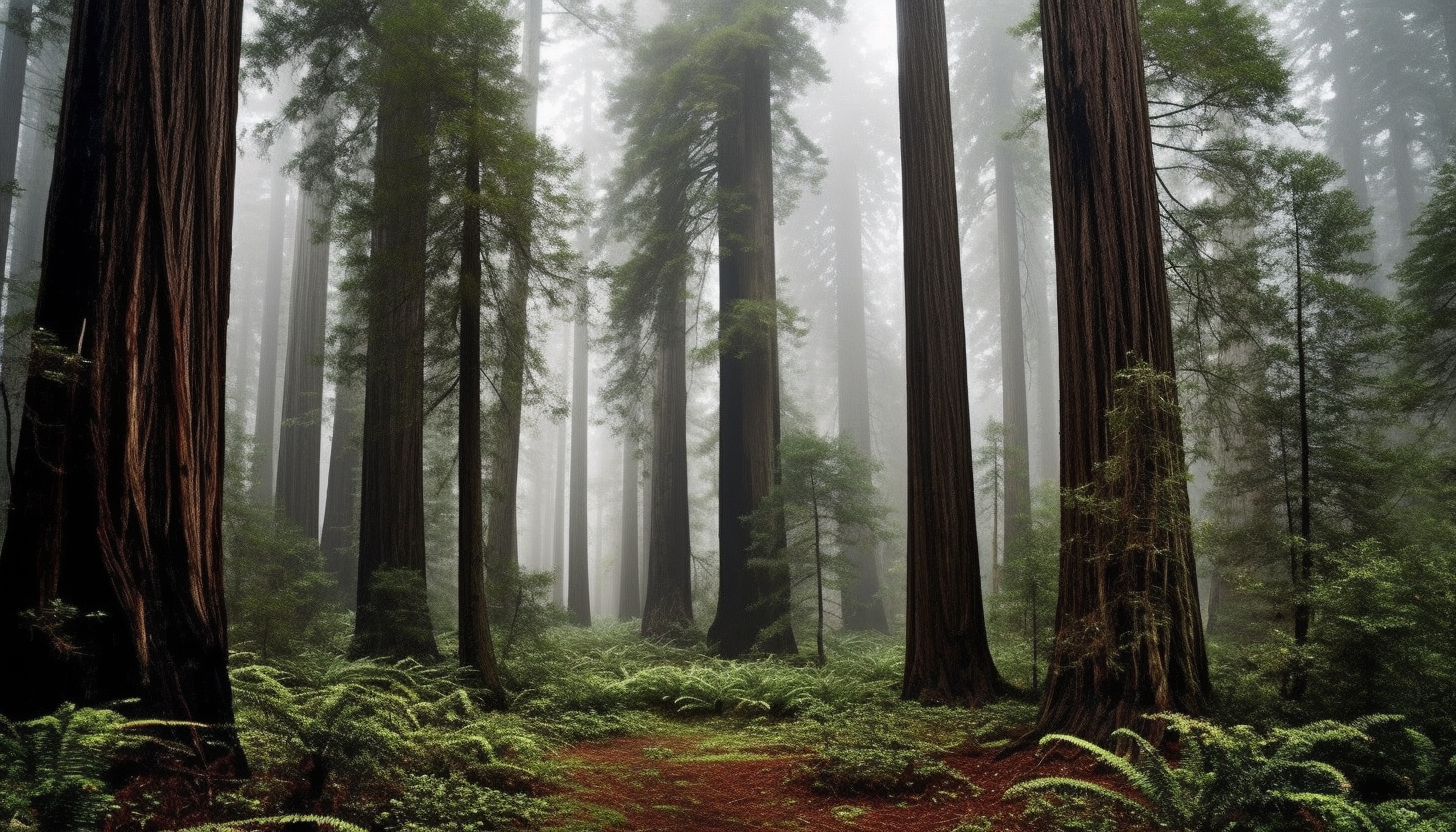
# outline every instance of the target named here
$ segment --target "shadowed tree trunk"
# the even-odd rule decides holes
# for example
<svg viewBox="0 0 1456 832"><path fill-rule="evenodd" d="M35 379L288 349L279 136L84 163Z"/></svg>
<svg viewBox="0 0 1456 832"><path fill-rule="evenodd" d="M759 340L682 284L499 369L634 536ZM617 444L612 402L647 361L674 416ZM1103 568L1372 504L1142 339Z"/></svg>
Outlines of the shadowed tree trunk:
<svg viewBox="0 0 1456 832"><path fill-rule="evenodd" d="M724 657L736 657L754 649L769 653L792 653L797 650L789 621L789 572L779 553L755 559L751 529L746 521L777 481L776 453L780 431L775 276L770 64L766 49L747 49L734 73L739 84L720 116L718 144L720 275L720 308L721 314L719 508L720 576L717 614L708 632L708 641Z"/></svg>
<svg viewBox="0 0 1456 832"><path fill-rule="evenodd" d="M639 505L640 477L639 443L636 434L629 428L623 439L622 504L621 516L622 520L620 555L621 567L619 573L619 619L628 620L639 617L642 611L640 587L639 542Z"/></svg>
<svg viewBox="0 0 1456 832"><path fill-rule="evenodd" d="M571 417L571 456L570 471L568 579L567 604L572 624L588 627L591 622L587 530L587 379L588 369L587 296L583 285L573 332L573 391Z"/></svg>
<svg viewBox="0 0 1456 832"><path fill-rule="evenodd" d="M1344 0L1325 0L1323 8L1324 39L1330 46L1329 62L1332 72L1332 88L1334 95L1327 142L1331 156L1338 160L1345 169L1347 182L1360 207L1368 207L1371 203L1365 167L1364 127L1361 121L1367 105L1361 101L1357 92L1353 69L1353 51L1349 42L1349 31L1342 14Z"/></svg>
<svg viewBox="0 0 1456 832"><path fill-rule="evenodd" d="M653 451L650 463L648 519L648 571L641 633L646 637L665 638L676 636L693 623L691 570L692 566L687 471L686 307L687 245L685 241L678 248L683 256L663 267L675 270L655 327L658 340L653 426Z"/></svg>
<svg viewBox="0 0 1456 832"><path fill-rule="evenodd" d="M906 657L902 697L913 700L974 705L991 699L1000 684L988 646L981 596L966 365L964 322L944 11L943 0L898 0L899 91L904 213L907 356L908 478Z"/></svg>
<svg viewBox="0 0 1456 832"><path fill-rule="evenodd" d="M79 0L75 6L36 318L45 335L34 344L17 464L12 521L0 560L0 662L26 671L27 683L0 685L0 713L17 720L52 711L65 701L100 707L133 697L138 715L206 723L193 739L204 758L231 757L233 770L245 768L234 732L222 583L223 390L242 1L166 2L159 0ZM199 733L222 745L204 746Z"/></svg>
<svg viewBox="0 0 1456 832"><path fill-rule="evenodd" d="M838 159L842 160L836 175L835 251L839 429L867 459L872 457L863 255L863 224L857 146L852 143L854 119L841 118L842 134L847 141ZM843 597L843 624L846 630L889 632L881 596L875 542L864 535L846 540L843 555L852 566L853 578ZM848 111L851 105L844 103L840 110Z"/></svg>
<svg viewBox="0 0 1456 832"><path fill-rule="evenodd" d="M1063 498L1057 633L1037 732L1064 732L1101 742L1118 726L1158 734L1142 715L1165 711L1198 713L1209 683L1197 594L1173 364L1172 340L1136 9L1132 0L1094 4L1070 0L1042 0L1041 7L1058 282L1061 397L1062 493L1084 495L1085 499ZM1143 379L1117 376L1141 364Z"/></svg>
<svg viewBox="0 0 1456 832"><path fill-rule="evenodd" d="M553 575L551 596L553 603L562 608L566 606L566 536L568 460L567 450L568 428L558 424L555 473L555 494L552 504L552 536L550 569Z"/></svg>
<svg viewBox="0 0 1456 832"><path fill-rule="evenodd" d="M426 36L406 0L382 0L377 15L379 29L400 34L381 45L381 77L374 172L373 223L366 303L368 348L366 360L361 479L358 597L352 655L433 659L438 653L426 599L423 479L423 353L426 274L426 224L429 205L429 158L424 149L431 124L427 90L407 70L415 52L424 51Z"/></svg>
<svg viewBox="0 0 1456 832"><path fill-rule="evenodd" d="M522 238L526 248L513 251L504 300L498 313L505 342L499 346L502 354L498 398L492 415L490 433L492 449L487 496L490 501L485 554L488 573L499 571L513 573L519 567L517 502L519 471L521 423L527 356L531 229L526 227ZM523 47L522 67L526 85L523 120L526 130L533 134L537 131L540 76L541 0L525 0L522 41Z"/></svg>
<svg viewBox="0 0 1456 832"><path fill-rule="evenodd" d="M274 498L275 435L277 430L278 397L277 399L281 305L284 278L282 265L288 183L279 169L273 176L270 196L271 207L261 327L258 379L254 428L254 441L252 473L252 497L259 503L271 503ZM288 156L286 135L274 150L280 161Z"/></svg>
<svg viewBox="0 0 1456 832"><path fill-rule="evenodd" d="M301 192L295 241L294 271L280 429L276 501L284 516L312 539L319 539L319 491L323 394L323 358L325 346L327 293L330 249L326 213L312 192Z"/></svg>
<svg viewBox="0 0 1456 832"><path fill-rule="evenodd" d="M360 392L353 383L336 385L329 470L320 542L325 570L336 578L338 589L338 599L352 609L357 600L358 546L356 535L359 525L357 510L357 495L361 462L359 427Z"/></svg>
<svg viewBox="0 0 1456 832"><path fill-rule="evenodd" d="M462 231L460 296L460 390L459 437L458 598L459 664L478 673L478 681L504 704L489 620L485 576L482 478L481 411L481 337L482 265L481 256L480 157L471 149L466 168L466 189L473 201L466 206Z"/></svg>

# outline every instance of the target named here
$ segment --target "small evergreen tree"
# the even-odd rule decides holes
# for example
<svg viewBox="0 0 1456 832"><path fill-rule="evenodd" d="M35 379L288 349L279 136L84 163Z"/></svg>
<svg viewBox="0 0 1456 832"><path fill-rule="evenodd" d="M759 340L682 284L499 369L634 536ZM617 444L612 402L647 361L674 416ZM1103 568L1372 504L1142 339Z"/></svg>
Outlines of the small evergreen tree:
<svg viewBox="0 0 1456 832"><path fill-rule="evenodd" d="M846 554L845 547L858 541L872 541L884 536L887 508L879 503L873 481L875 466L847 436L829 439L807 431L790 430L779 443L780 479L760 508L750 515L749 525L754 531L754 555L749 568L774 568L776 564L787 560L792 578L790 592L808 583L812 591L776 605L794 610L806 607L815 615L816 657L821 666L825 661L824 635L829 601L826 590L844 594L852 584L854 563ZM787 627L791 622L781 619L772 626Z"/></svg>

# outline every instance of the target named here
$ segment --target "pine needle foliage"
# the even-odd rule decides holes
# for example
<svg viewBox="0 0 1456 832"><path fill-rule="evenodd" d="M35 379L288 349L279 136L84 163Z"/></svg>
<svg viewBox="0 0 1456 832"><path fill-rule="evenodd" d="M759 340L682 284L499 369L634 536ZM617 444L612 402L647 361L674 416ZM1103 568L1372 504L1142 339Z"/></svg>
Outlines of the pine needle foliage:
<svg viewBox="0 0 1456 832"><path fill-rule="evenodd" d="M1328 747L1371 742L1364 729L1395 718L1370 717L1352 724L1324 721L1262 733L1249 726L1222 727L1201 719L1165 713L1154 718L1163 721L1181 739L1182 755L1176 766L1161 749L1133 731L1119 728L1113 738L1133 750L1129 758L1074 736L1054 734L1042 739L1042 747L1066 745L1087 753L1125 785L1126 793L1102 784L1072 777L1043 777L1021 782L1005 792L1005 800L1048 795L1068 802L1064 805L1114 810L1154 829L1182 832L1242 832L1246 830L1319 829L1377 832L1368 810L1351 796L1351 782L1336 768L1315 755Z"/></svg>

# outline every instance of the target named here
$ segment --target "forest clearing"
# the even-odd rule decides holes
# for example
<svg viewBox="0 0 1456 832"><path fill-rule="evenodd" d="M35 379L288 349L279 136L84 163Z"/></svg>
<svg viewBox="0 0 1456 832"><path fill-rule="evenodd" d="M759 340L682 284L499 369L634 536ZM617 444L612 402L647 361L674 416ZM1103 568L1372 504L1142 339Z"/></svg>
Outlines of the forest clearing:
<svg viewBox="0 0 1456 832"><path fill-rule="evenodd" d="M798 829L927 832L1456 832L1456 0L5 0L0 62L0 428L0 827L11 832L415 832Z"/></svg>

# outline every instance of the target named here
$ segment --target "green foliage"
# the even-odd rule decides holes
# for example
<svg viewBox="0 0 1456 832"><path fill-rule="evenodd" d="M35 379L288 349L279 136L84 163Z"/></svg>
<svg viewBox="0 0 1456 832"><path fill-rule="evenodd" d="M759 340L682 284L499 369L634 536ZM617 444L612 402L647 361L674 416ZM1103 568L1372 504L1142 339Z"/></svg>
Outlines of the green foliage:
<svg viewBox="0 0 1456 832"><path fill-rule="evenodd" d="M1424 398L1440 412L1445 412L1456 399L1456 307L1456 159L1442 166L1435 178L1435 190L1410 232L1412 243L1409 253L1396 270L1394 277L1399 282L1404 321L1404 368L1408 376L1419 384Z"/></svg>
<svg viewBox="0 0 1456 832"><path fill-rule="evenodd" d="M487 712L460 683L454 668L433 668L406 661L390 665L367 661L348 661L335 656L313 655L280 667L244 664L232 673L240 737L256 771L264 773L252 785L264 807L292 811L338 811L345 805L352 818L368 821L367 809L380 809L407 773L444 775L455 771L477 783L512 792L532 787L537 776L524 765L541 752L543 738L515 718Z"/></svg>
<svg viewBox="0 0 1456 832"><path fill-rule="evenodd" d="M842 592L853 583L853 565L842 553L847 543L871 544L887 535L885 518L889 510L879 502L873 479L878 466L847 437L826 438L804 430L792 429L784 433L778 448L780 479L747 520L753 530L754 554L749 568L768 569L787 563L791 573L789 616L808 614L816 616L812 627L817 633L817 660L823 664L827 590ZM779 621L773 627L790 627L790 621Z"/></svg>
<svg viewBox="0 0 1456 832"><path fill-rule="evenodd" d="M874 794L887 796L924 793L933 790L951 792L975 788L968 780L937 758L928 756L924 749L904 748L832 746L818 750L815 758L804 766L814 790L836 795Z"/></svg>
<svg viewBox="0 0 1456 832"><path fill-rule="evenodd" d="M20 723L0 716L0 819L12 826L42 832L81 832L98 829L117 805L104 777L118 754L139 748L150 739L141 730L164 724L154 721L129 721L115 711L76 707L67 703L52 714Z"/></svg>
<svg viewBox="0 0 1456 832"><path fill-rule="evenodd" d="M1351 785L1342 772L1321 758L1330 749L1371 742L1362 729L1391 719L1378 716L1353 725L1327 721L1261 733L1248 726L1223 727L1190 716L1159 715L1179 737L1183 755L1175 767L1160 749L1129 729L1118 729L1114 735L1134 751L1131 759L1070 735L1048 735L1041 745L1067 744L1088 754L1120 780L1129 794L1102 784L1073 777L1036 778L1015 785L1005 793L1005 799L1045 796L1082 798L1075 808L1112 809L1151 827L1182 832L1223 832L1311 828L1373 832L1377 829L1366 808L1350 795Z"/></svg>
<svg viewBox="0 0 1456 832"><path fill-rule="evenodd" d="M518 826L539 819L547 813L547 805L544 800L526 795L513 794L478 785L459 775L453 773L443 778L429 775L406 775L403 795L390 801L390 809L378 816L377 825L386 832L481 832Z"/></svg>
<svg viewBox="0 0 1456 832"><path fill-rule="evenodd" d="M1055 483L1044 483L1032 493L1031 524L1026 538L1007 550L1016 552L1016 557L1008 557L1001 569L1000 590L987 598L988 631L997 666L1007 680L1026 679L1027 691L1039 691L1051 652L1059 571L1060 535L1060 492Z"/></svg>
<svg viewBox="0 0 1456 832"><path fill-rule="evenodd" d="M257 828L269 828L277 825L296 824L314 825L337 832L368 832L363 827L335 818L320 815L302 814L287 814L220 823L212 823L188 827L177 832L227 832L231 830L247 830Z"/></svg>

